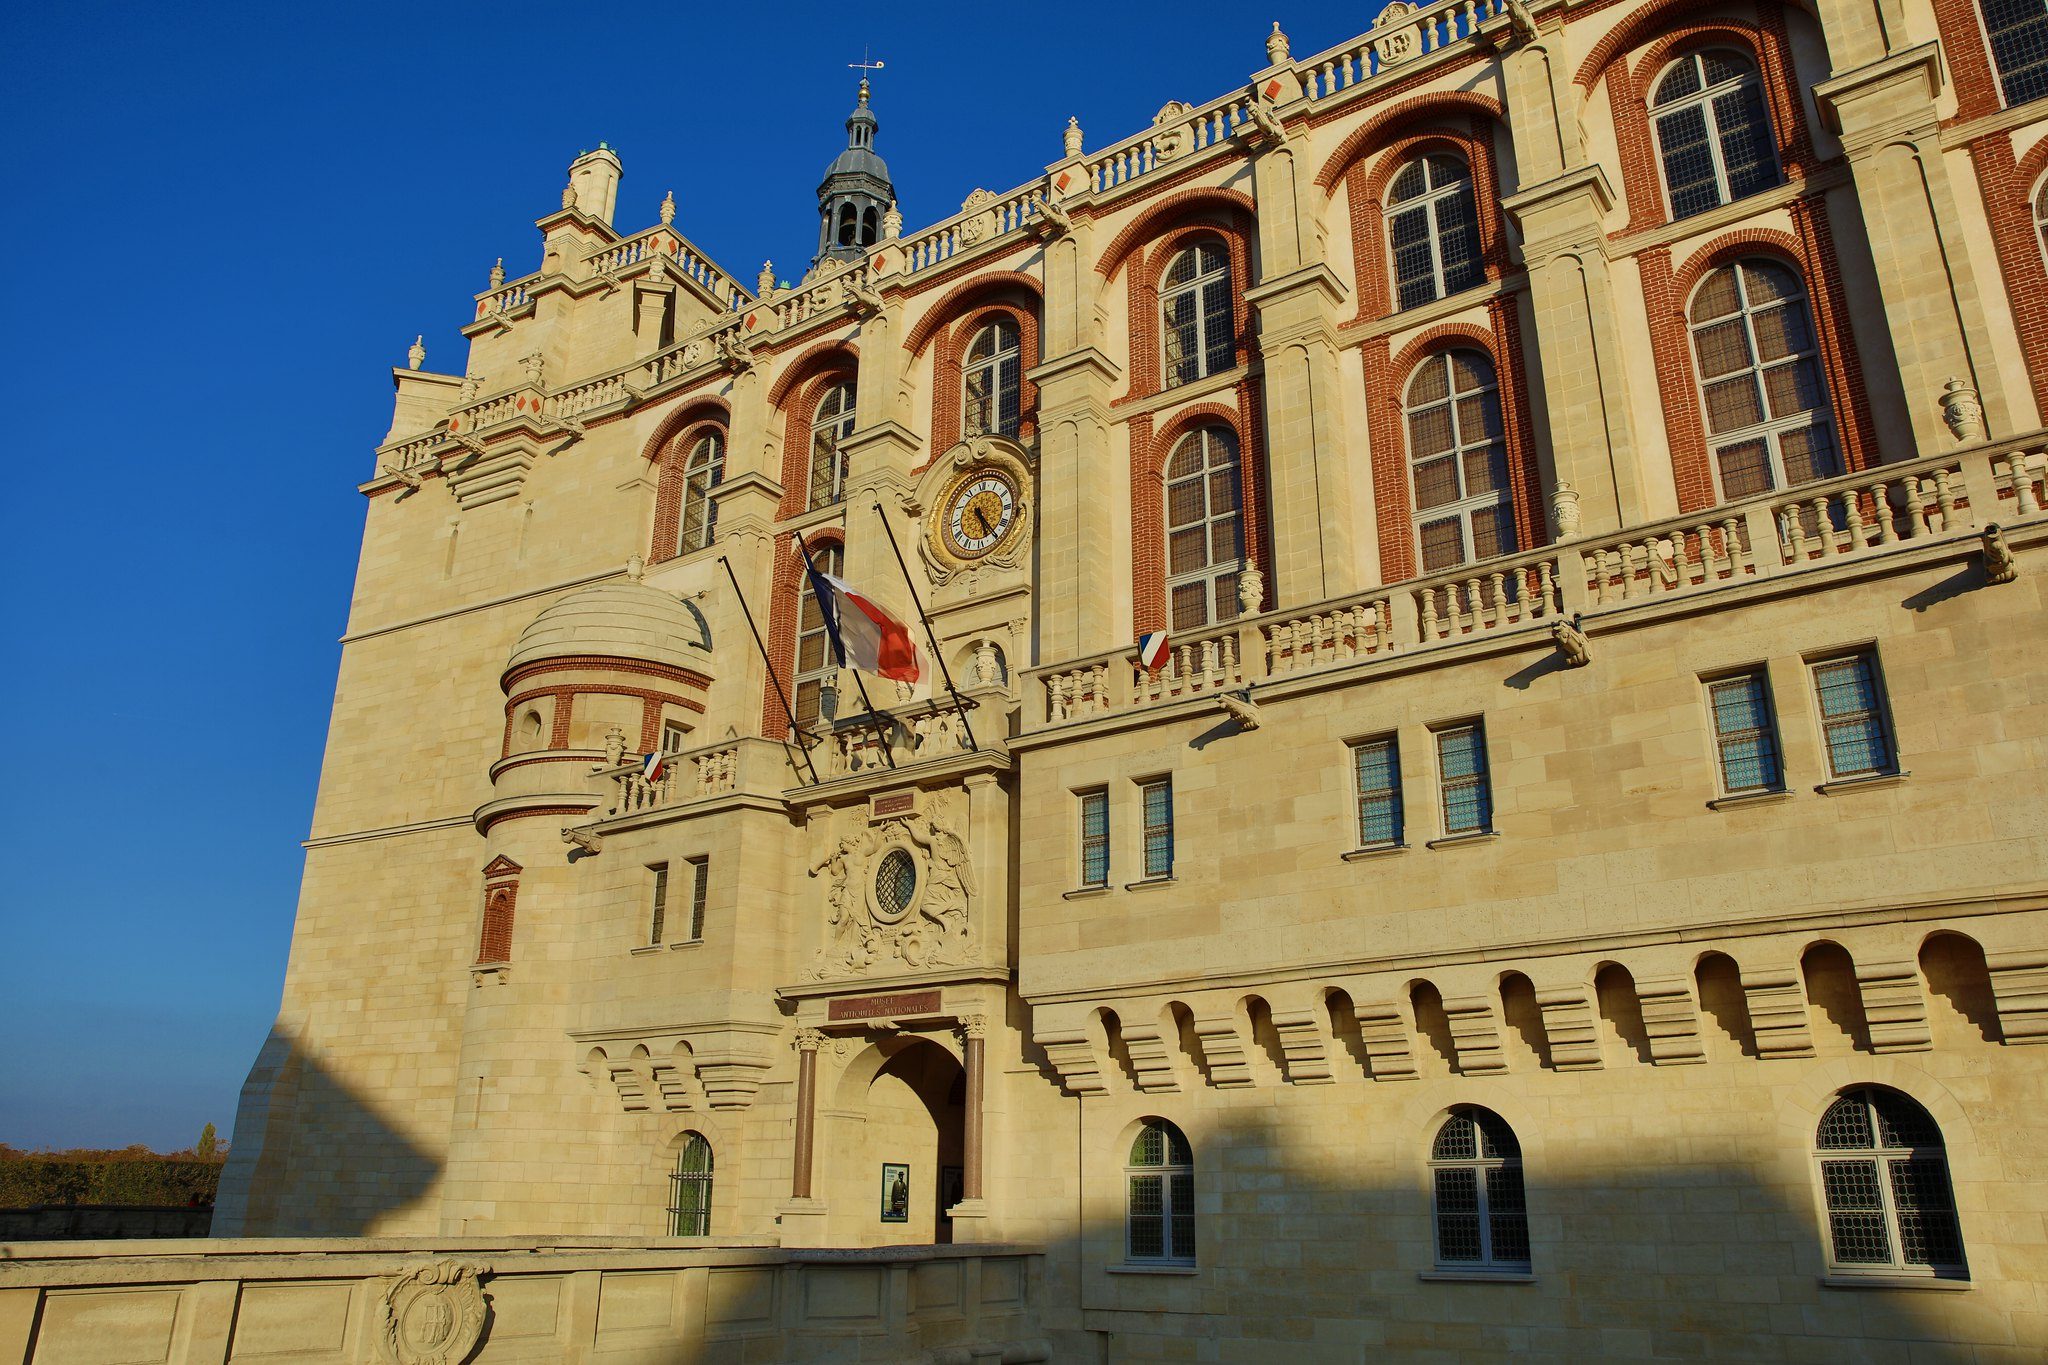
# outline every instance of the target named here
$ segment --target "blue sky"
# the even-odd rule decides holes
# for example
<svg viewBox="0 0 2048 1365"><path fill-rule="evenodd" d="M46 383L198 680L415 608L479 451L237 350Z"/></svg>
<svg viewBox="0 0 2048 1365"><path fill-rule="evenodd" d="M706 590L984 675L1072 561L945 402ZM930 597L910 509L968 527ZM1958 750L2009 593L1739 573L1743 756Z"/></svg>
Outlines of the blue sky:
<svg viewBox="0 0 2048 1365"><path fill-rule="evenodd" d="M945 217L976 185L1006 191L1057 158L1066 117L1079 115L1091 149L1140 130L1165 99L1207 100L1265 65L1264 34L1278 17L1304 55L1360 32L1376 5L1189 14L1058 0L1038 5L882 6L12 5L0 17L0 155L15 240L0 324L10 486L0 504L0 573L8 591L0 666L0 1140L18 1145L188 1145L208 1120L229 1130L239 1086L276 1010L361 524L360 480L391 417L387 369L424 332L430 369L461 372L463 323L495 257L516 277L539 264L533 219L557 206L567 162L602 138L622 154L621 227L651 225L664 190L677 191L679 228L747 283L767 256L794 278L816 244L815 185L840 145L864 45L885 62L874 101L908 231Z"/></svg>

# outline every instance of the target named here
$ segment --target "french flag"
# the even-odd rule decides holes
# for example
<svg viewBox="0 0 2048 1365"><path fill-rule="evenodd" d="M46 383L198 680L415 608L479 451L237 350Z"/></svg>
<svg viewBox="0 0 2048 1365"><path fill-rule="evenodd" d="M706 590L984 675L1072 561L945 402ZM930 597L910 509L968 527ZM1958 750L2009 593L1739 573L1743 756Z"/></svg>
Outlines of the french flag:
<svg viewBox="0 0 2048 1365"><path fill-rule="evenodd" d="M641 767L644 778L651 782L661 781L665 768L666 754L658 750L644 755L641 760Z"/></svg>
<svg viewBox="0 0 2048 1365"><path fill-rule="evenodd" d="M921 655L907 625L841 579L816 569L805 555L811 586L840 666L860 669L892 680L915 684L922 676Z"/></svg>

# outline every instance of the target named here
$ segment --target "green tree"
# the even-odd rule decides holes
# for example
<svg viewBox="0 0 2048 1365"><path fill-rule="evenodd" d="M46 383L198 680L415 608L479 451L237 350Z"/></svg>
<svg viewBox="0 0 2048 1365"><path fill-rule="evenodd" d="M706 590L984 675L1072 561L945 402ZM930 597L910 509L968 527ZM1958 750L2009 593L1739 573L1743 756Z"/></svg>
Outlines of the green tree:
<svg viewBox="0 0 2048 1365"><path fill-rule="evenodd" d="M202 1159L211 1159L215 1156L217 1145L216 1129L214 1123L208 1122L204 1126L195 1148L195 1154Z"/></svg>

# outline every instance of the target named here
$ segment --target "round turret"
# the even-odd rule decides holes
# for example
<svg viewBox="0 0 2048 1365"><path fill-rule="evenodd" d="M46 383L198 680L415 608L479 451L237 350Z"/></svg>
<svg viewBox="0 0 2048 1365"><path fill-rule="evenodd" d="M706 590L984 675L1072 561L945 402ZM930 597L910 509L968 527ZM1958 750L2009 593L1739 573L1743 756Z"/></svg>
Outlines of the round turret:
<svg viewBox="0 0 2048 1365"><path fill-rule="evenodd" d="M692 604L636 580L604 582L569 594L537 616L520 636L507 663L508 672L542 660L575 657L621 658L701 671L709 665L709 636L705 620Z"/></svg>

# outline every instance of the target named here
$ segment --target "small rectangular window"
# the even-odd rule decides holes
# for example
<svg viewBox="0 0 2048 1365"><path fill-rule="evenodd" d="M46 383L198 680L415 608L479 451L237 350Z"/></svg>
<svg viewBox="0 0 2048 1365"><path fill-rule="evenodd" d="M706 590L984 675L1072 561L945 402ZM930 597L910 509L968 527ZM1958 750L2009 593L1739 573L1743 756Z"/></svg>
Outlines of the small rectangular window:
<svg viewBox="0 0 2048 1365"><path fill-rule="evenodd" d="M1171 876L1173 871L1174 841L1171 778L1157 778L1141 783L1143 819L1143 877L1148 880L1163 879Z"/></svg>
<svg viewBox="0 0 2048 1365"><path fill-rule="evenodd" d="M1079 792L1080 812L1080 878L1082 887L1103 887L1109 882L1108 795L1105 788Z"/></svg>
<svg viewBox="0 0 2048 1365"><path fill-rule="evenodd" d="M692 884L689 941L696 942L702 940L709 881L709 856L700 856L688 860Z"/></svg>
<svg viewBox="0 0 2048 1365"><path fill-rule="evenodd" d="M660 747L662 753L673 754L682 752L686 746L687 728L681 721L664 721L662 725Z"/></svg>
<svg viewBox="0 0 2048 1365"><path fill-rule="evenodd" d="M1812 667L1831 779L1839 780L1886 774L1895 771L1895 755L1873 655L1867 650L1819 662Z"/></svg>
<svg viewBox="0 0 2048 1365"><path fill-rule="evenodd" d="M1446 837L1490 831L1491 827L1491 804L1483 726L1477 721L1440 729L1436 733L1442 791L1444 833Z"/></svg>
<svg viewBox="0 0 2048 1365"><path fill-rule="evenodd" d="M1397 740L1389 736L1381 739L1354 742L1351 746L1354 761L1358 822L1358 847L1369 848L1399 845L1403 836L1403 817Z"/></svg>
<svg viewBox="0 0 2048 1365"><path fill-rule="evenodd" d="M1761 668L1709 682L1708 693L1715 734L1718 767L1723 791L1732 795L1778 790L1783 782L1767 677Z"/></svg>
<svg viewBox="0 0 2048 1365"><path fill-rule="evenodd" d="M658 945L664 941L668 884L668 865L664 863L649 867L651 886L650 898L651 902L650 926L648 942L652 945Z"/></svg>

